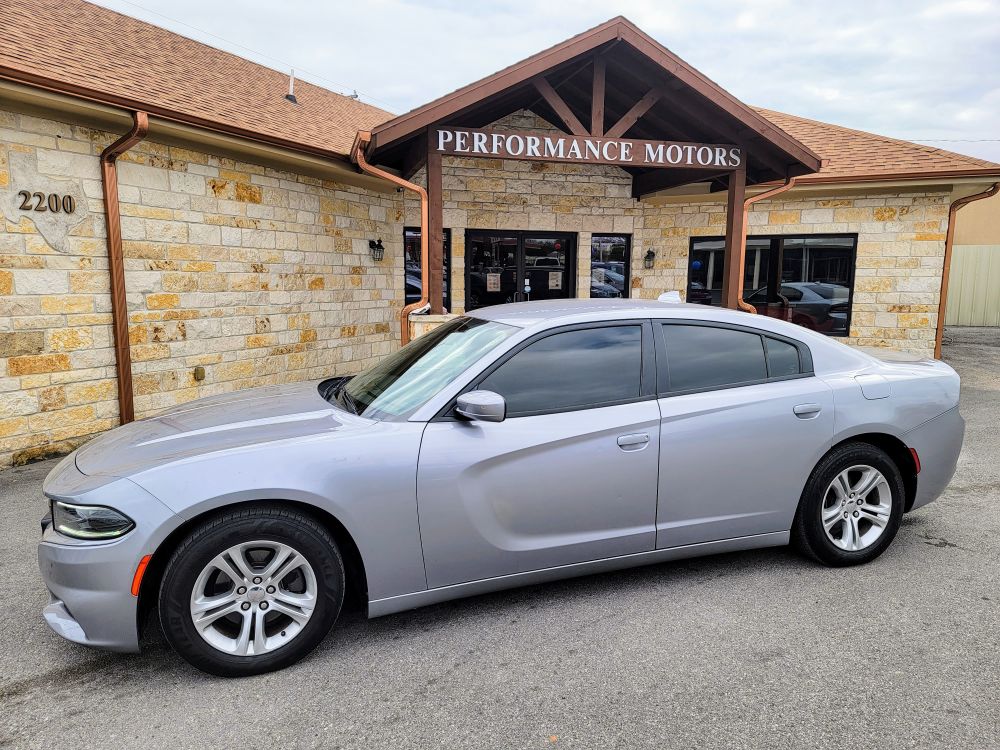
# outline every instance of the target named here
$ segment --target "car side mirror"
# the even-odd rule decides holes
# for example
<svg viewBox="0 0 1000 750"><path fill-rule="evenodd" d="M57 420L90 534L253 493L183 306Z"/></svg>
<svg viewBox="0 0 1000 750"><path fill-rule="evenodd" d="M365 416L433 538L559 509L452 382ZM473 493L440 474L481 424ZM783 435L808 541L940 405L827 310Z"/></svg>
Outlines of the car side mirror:
<svg viewBox="0 0 1000 750"><path fill-rule="evenodd" d="M503 422L506 416L506 401L500 394L491 391L477 390L462 394L457 399L455 410L456 414L464 419L491 422Z"/></svg>

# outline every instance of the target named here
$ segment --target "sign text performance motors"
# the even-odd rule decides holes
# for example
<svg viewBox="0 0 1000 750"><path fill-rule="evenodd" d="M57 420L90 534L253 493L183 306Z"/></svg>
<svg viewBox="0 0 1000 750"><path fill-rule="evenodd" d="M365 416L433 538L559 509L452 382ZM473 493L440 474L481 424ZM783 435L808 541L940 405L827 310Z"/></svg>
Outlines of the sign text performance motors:
<svg viewBox="0 0 1000 750"><path fill-rule="evenodd" d="M556 133L511 132L458 128L441 128L436 131L436 147L439 152L461 156L474 156L576 163L609 164L621 166L708 169L734 169L743 165L742 148L727 144L712 144L564 135Z"/></svg>

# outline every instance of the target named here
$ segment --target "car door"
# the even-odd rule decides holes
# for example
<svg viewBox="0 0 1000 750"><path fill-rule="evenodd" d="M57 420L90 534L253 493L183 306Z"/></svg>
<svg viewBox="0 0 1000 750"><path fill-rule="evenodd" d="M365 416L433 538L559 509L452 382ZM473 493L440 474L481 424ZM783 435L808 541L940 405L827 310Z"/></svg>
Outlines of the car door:
<svg viewBox="0 0 1000 750"><path fill-rule="evenodd" d="M493 390L506 398L508 415L503 422L459 421L449 410L427 425L422 442L417 477L418 512L429 588L639 552L654 549L659 439L659 413L655 396L655 355L650 321L625 321L554 329L529 339L483 373L468 390Z"/></svg>
<svg viewBox="0 0 1000 750"><path fill-rule="evenodd" d="M833 397L830 388L813 374L809 348L795 340L745 327L684 321L670 321L656 325L661 447L657 520L657 549L788 530L807 478L826 449L834 429Z"/></svg>

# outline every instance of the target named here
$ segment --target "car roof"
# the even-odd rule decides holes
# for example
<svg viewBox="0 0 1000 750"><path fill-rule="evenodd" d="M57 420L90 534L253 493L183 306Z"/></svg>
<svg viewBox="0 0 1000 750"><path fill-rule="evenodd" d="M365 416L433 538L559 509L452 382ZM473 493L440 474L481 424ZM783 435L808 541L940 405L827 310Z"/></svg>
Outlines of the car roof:
<svg viewBox="0 0 1000 750"><path fill-rule="evenodd" d="M593 316L605 315L613 319L619 319L625 317L649 317L662 310L665 304L646 300L620 299L569 299L562 299L513 303L480 308L467 313L469 316L524 328L547 322L560 321L564 319L582 316L589 320Z"/></svg>
<svg viewBox="0 0 1000 750"><path fill-rule="evenodd" d="M558 299L532 302L521 302L480 308L465 314L479 319L493 321L525 329L543 330L552 327L572 324L644 318L691 320L745 326L791 338L825 349L852 349L830 340L827 336L788 322L767 316L700 304L663 302L639 299Z"/></svg>
<svg viewBox="0 0 1000 750"><path fill-rule="evenodd" d="M671 318L729 323L774 330L773 322L779 324L777 332L789 334L785 327L797 332L803 329L771 318L701 304L661 302L653 300L635 299L569 299L559 299L505 304L482 308L466 313L470 316L524 328L543 328L574 323L635 318Z"/></svg>
<svg viewBox="0 0 1000 750"><path fill-rule="evenodd" d="M815 371L819 374L845 368L862 368L877 363L870 355L820 333L773 317L700 304L663 302L639 299L558 299L541 301L515 303L486 307L466 313L469 317L501 323L524 329L527 335L564 325L644 318L670 319L745 326L764 333L771 333L807 344L812 352Z"/></svg>

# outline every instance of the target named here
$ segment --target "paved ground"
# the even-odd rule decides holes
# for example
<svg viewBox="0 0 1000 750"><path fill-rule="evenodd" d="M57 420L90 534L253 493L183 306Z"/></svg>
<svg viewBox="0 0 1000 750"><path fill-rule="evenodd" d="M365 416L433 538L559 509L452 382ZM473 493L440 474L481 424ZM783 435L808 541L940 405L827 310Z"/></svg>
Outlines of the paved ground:
<svg viewBox="0 0 1000 750"><path fill-rule="evenodd" d="M209 678L184 665L156 635L141 657L107 655L68 644L47 631L38 614L46 600L33 557L42 507L37 488L52 462L0 473L0 590L3 602L0 632L0 747L255 747L698 748L994 748L1000 741L1000 333L952 330L945 355L963 374L963 410L969 426L958 474L943 499L909 516L891 549L871 566L846 570L825 570L780 549L675 563L466 600L368 622L351 613L311 658L285 672L232 682Z"/></svg>

